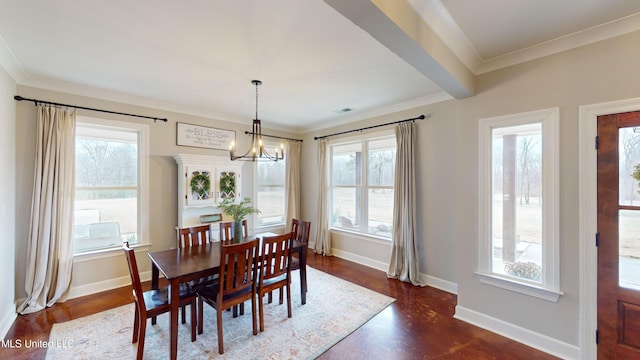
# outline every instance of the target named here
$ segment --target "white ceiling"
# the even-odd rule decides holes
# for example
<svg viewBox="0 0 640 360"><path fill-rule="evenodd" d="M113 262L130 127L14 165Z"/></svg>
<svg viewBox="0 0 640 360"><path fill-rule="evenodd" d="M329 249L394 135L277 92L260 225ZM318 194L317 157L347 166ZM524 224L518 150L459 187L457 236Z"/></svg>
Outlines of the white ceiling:
<svg viewBox="0 0 640 360"><path fill-rule="evenodd" d="M148 0L75 1L71 0L0 0L0 63L19 84L248 124L255 115L255 90L250 81L257 78L265 83L259 88L259 115L265 127L298 132L317 129L442 100L451 97L419 71L322 0L194 0L190 1ZM640 0L564 0L560 1L522 0L405 0L471 72L478 74L640 29ZM340 113L343 108L355 109L348 113Z"/></svg>

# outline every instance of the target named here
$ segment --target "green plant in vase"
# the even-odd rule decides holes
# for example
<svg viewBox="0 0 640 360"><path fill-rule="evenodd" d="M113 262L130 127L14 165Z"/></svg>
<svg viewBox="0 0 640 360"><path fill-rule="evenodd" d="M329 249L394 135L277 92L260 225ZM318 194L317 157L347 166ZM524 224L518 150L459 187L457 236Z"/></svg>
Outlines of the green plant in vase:
<svg viewBox="0 0 640 360"><path fill-rule="evenodd" d="M246 215L255 214L259 214L260 210L252 206L252 201L249 197L245 197L239 202L235 202L234 199L226 198L219 203L218 206L225 214L233 218L233 235L234 239L243 239L242 228L242 221Z"/></svg>

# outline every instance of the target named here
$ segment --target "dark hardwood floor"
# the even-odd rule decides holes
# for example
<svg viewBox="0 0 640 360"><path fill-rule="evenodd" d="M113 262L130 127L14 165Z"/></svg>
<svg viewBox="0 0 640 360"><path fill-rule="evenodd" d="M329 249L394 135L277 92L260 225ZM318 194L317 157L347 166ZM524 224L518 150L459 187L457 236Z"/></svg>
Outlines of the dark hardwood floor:
<svg viewBox="0 0 640 360"><path fill-rule="evenodd" d="M456 296L430 287L419 287L387 278L385 273L341 259L310 254L308 263L312 267L392 297L396 299L394 303L367 323L323 354L320 359L494 359L557 359L549 355L453 318ZM9 344L8 340L33 341L47 341L52 324L67 321L133 302L129 286L117 289L70 300L34 314L19 316L5 338L3 345ZM0 359L44 359L47 349L21 347L20 349L1 346Z"/></svg>

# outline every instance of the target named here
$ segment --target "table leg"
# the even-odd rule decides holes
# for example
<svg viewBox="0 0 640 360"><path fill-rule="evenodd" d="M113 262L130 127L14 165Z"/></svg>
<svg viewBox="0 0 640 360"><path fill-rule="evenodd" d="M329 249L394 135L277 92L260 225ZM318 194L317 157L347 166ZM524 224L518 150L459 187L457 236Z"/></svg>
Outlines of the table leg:
<svg viewBox="0 0 640 360"><path fill-rule="evenodd" d="M159 288L159 270L157 266L156 266L154 262L151 262L152 266L151 288L151 289L156 290Z"/></svg>
<svg viewBox="0 0 640 360"><path fill-rule="evenodd" d="M177 359L178 335L178 324L179 298L179 286L180 284L179 279L171 279L170 283L171 287L170 292L170 346L170 359L174 360Z"/></svg>
<svg viewBox="0 0 640 360"><path fill-rule="evenodd" d="M299 254L300 266L301 289L301 303L302 305L306 304L307 283L306 268L307 248L305 245L301 250Z"/></svg>
<svg viewBox="0 0 640 360"><path fill-rule="evenodd" d="M157 267L154 262L151 262L152 266L152 270L151 287L152 290L157 290L159 287L158 283L159 281L159 271ZM153 316L155 317L152 317L152 325L156 325L157 321L157 317Z"/></svg>

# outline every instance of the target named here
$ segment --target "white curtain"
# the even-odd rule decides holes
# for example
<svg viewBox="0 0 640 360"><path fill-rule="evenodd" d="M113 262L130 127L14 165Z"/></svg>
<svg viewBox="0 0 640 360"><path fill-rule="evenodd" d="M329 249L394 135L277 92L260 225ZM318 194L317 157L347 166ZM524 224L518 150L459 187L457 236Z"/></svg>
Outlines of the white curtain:
<svg viewBox="0 0 640 360"><path fill-rule="evenodd" d="M28 243L25 287L28 297L18 308L18 313L25 314L36 312L59 301L65 301L70 287L73 258L72 226L73 220L75 162L74 158L75 140L75 110L39 105L38 108L36 154L30 225L30 233Z"/></svg>
<svg viewBox="0 0 640 360"><path fill-rule="evenodd" d="M317 163L318 184L317 213L315 223L316 225L313 239L315 239L315 243L313 247L316 253L329 256L331 255L331 242L330 233L328 227L328 220L327 215L328 205L328 201L327 197L329 192L327 177L327 140L325 139L318 140L317 155Z"/></svg>
<svg viewBox="0 0 640 360"><path fill-rule="evenodd" d="M427 285L419 279L419 258L417 253L416 234L415 226L416 222L415 162L415 124L411 122L406 122L398 125L395 130L397 145L394 185L394 205L392 250L388 273L388 277L422 286Z"/></svg>
<svg viewBox="0 0 640 360"><path fill-rule="evenodd" d="M300 183L300 168L301 142L297 141L288 141L286 150L285 181L286 205L285 204L286 224L285 229L291 229L292 221L293 218L299 219L300 215L300 196L301 192Z"/></svg>

